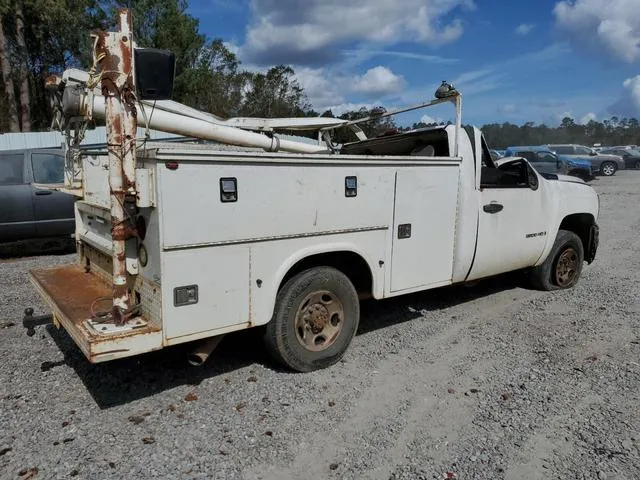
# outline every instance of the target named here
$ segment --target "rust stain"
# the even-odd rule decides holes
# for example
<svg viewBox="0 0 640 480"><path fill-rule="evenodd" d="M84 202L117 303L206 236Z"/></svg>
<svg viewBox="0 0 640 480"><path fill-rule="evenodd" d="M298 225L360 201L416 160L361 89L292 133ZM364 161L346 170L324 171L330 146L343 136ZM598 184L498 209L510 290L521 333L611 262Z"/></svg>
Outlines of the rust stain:
<svg viewBox="0 0 640 480"><path fill-rule="evenodd" d="M127 220L112 226L112 240L126 240L132 238L139 236L138 235L137 229ZM125 254L122 252L116 255L116 259L122 261L126 259Z"/></svg>
<svg viewBox="0 0 640 480"><path fill-rule="evenodd" d="M92 316L91 309L97 299L111 297L112 289L107 281L92 273L85 272L84 267L78 264L73 264L50 268L30 270L31 280L36 288L41 294L60 322L83 351L89 360L93 362L96 357L121 349L127 351L125 344L129 338L156 334L162 330L149 321L146 326L140 328L107 335L102 335L86 327L83 323ZM102 344L111 346L110 352L97 352Z"/></svg>
<svg viewBox="0 0 640 480"><path fill-rule="evenodd" d="M75 323L80 323L91 317L91 306L97 298L112 296L108 284L90 273L86 273L83 267L79 265L66 265L50 269L31 270L32 276L38 283L55 301L61 312Z"/></svg>
<svg viewBox="0 0 640 480"><path fill-rule="evenodd" d="M121 37L119 44L122 52L122 72L126 75L130 75L132 68L132 61L131 63L132 58L130 45L131 43L128 38L129 37L123 36L125 37Z"/></svg>
<svg viewBox="0 0 640 480"><path fill-rule="evenodd" d="M60 83L61 81L61 77L56 75L50 75L45 78L45 88L57 87Z"/></svg>

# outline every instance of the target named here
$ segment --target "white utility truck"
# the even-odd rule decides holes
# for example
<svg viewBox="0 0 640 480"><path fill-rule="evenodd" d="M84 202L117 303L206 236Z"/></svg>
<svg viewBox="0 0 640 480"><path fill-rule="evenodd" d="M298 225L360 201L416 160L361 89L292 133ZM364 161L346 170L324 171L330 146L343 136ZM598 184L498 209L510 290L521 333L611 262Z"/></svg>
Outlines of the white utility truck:
<svg viewBox="0 0 640 480"><path fill-rule="evenodd" d="M455 124L366 139L356 123L335 119L223 119L173 103L159 93L172 86L153 84L172 74L170 54L131 47L128 11L120 11L120 31L97 35L95 49L96 67L88 74L74 70L49 81L58 101L57 126L70 133L70 148L89 117L104 117L110 136L104 151L69 150L67 191L76 193L76 237L79 255L78 263L30 271L31 281L53 313L35 317L29 308L23 322L32 335L34 326L51 321L65 329L91 362L102 362L195 340L192 363L202 363L225 333L263 325L266 347L285 365L299 372L332 366L343 356L358 328L360 297L380 299L475 280L515 270L526 270L535 286L547 290L571 288L578 281L584 262L591 263L597 251L599 198L585 182L540 175L522 158L502 159L497 168L479 129L461 129L461 94L445 83L428 105L450 102L456 106ZM137 124L219 142L213 143L153 143L134 139ZM320 131L317 141L305 142L279 138L274 132L280 128ZM352 128L359 138L352 143L333 145L330 134L338 128ZM143 64L154 76L143 73Z"/></svg>

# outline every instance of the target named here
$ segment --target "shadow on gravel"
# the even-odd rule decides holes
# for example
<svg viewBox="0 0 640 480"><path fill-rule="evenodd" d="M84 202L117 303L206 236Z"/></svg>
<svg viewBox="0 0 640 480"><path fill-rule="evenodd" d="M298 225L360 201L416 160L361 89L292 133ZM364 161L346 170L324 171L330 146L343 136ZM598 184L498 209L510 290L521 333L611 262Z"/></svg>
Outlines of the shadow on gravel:
<svg viewBox="0 0 640 480"><path fill-rule="evenodd" d="M445 287L397 297L381 301L370 300L362 303L361 314L361 321L359 326L358 335L362 335L376 330L422 317L424 311L428 312L445 309L496 293L517 288L527 288L522 273L518 272L512 272L480 281L474 286L458 286Z"/></svg>
<svg viewBox="0 0 640 480"><path fill-rule="evenodd" d="M192 345L180 345L126 359L112 361L101 364L90 364L65 331L48 325L47 330L65 356L64 362L43 362L42 369L49 369L65 364L74 369L100 408L105 409L135 401L178 386L189 385L197 386L204 380L257 364L273 370L289 373L274 362L263 347L260 327L227 335L203 366L193 367L187 363L187 355ZM449 287L400 297L383 301L364 301L362 307L362 318L357 335L363 335L392 325L409 321L422 316L424 311L434 311L444 309L495 293L519 287L523 285L518 275L510 274L483 281L474 287Z"/></svg>
<svg viewBox="0 0 640 480"><path fill-rule="evenodd" d="M0 244L0 261L4 261L18 259L25 257L31 257L49 255L66 255L76 252L75 241L65 239L51 238L53 239L32 240L15 242L8 244Z"/></svg>
<svg viewBox="0 0 640 480"><path fill-rule="evenodd" d="M187 361L188 354L193 345L178 345L165 348L159 351L128 358L106 362L101 364L91 364L66 332L49 325L47 330L64 355L64 363L74 369L99 407L103 409L125 404L177 387L185 385L197 386L204 380L253 365L258 364L277 371L279 367L271 360L263 346L259 328L228 334L226 336L204 365L197 367L191 366ZM43 366L49 367L52 362L43 362Z"/></svg>

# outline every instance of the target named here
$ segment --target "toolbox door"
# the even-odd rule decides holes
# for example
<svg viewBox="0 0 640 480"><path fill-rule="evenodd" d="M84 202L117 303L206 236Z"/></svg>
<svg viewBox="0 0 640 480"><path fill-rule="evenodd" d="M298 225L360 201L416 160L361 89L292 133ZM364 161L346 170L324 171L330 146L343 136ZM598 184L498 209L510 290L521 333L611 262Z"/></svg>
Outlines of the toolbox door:
<svg viewBox="0 0 640 480"><path fill-rule="evenodd" d="M393 241L392 245L391 292L396 292L450 282L452 277L453 254L459 172L458 164L449 166L429 166L399 170L396 173Z"/></svg>

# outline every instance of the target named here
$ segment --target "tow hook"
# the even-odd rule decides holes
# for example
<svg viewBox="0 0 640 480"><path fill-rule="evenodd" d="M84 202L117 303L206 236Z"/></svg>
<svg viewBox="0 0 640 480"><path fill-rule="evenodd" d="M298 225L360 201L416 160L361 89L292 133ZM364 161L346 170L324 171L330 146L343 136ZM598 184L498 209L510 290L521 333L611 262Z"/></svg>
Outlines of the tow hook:
<svg viewBox="0 0 640 480"><path fill-rule="evenodd" d="M33 316L34 309L30 307L25 309L22 323L27 330L27 335L31 336L35 335L35 327L38 326L45 325L53 323L53 315L51 314Z"/></svg>

